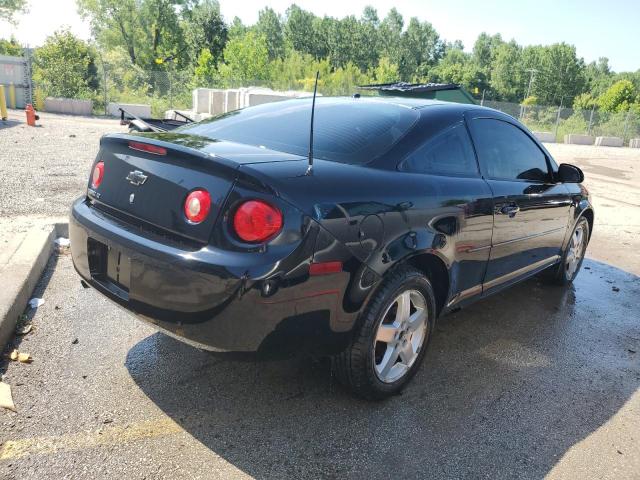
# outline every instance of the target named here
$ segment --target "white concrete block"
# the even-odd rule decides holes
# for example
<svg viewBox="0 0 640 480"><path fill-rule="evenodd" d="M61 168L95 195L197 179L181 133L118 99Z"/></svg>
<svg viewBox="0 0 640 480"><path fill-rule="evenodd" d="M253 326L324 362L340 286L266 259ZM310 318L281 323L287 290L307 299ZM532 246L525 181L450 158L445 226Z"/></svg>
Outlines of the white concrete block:
<svg viewBox="0 0 640 480"><path fill-rule="evenodd" d="M236 110L240 108L240 92L235 89L229 89L225 91L224 95L223 108L223 113L225 113Z"/></svg>
<svg viewBox="0 0 640 480"><path fill-rule="evenodd" d="M630 148L640 148L640 138L635 138L630 140L630 145L629 143Z"/></svg>
<svg viewBox="0 0 640 480"><path fill-rule="evenodd" d="M209 93L210 89L204 88L197 88L192 91L193 110L197 113L208 113L209 103Z"/></svg>
<svg viewBox="0 0 640 480"><path fill-rule="evenodd" d="M564 143L566 144L589 145L593 145L595 140L593 136L581 134L569 134L564 136Z"/></svg>
<svg viewBox="0 0 640 480"><path fill-rule="evenodd" d="M542 142L547 143L554 143L556 142L556 138L554 133L550 132L533 132L536 138Z"/></svg>
<svg viewBox="0 0 640 480"><path fill-rule="evenodd" d="M110 102L107 107L107 111L110 116L120 117L119 107L124 109L132 114L142 118L151 118L151 106L144 104L126 104L122 103Z"/></svg>
<svg viewBox="0 0 640 480"><path fill-rule="evenodd" d="M600 136L596 138L595 145L598 146L621 147L623 146L623 139L619 137Z"/></svg>
<svg viewBox="0 0 640 480"><path fill-rule="evenodd" d="M195 122L197 122L207 118L211 117L211 115L207 113L196 113L191 110L177 110L173 109L165 111L164 115L164 119L176 119L184 122L184 118L176 115L176 111L185 115Z"/></svg>
<svg viewBox="0 0 640 480"><path fill-rule="evenodd" d="M92 114L93 104L92 100L82 100L63 98L46 97L44 103L44 110L47 112L88 116Z"/></svg>
<svg viewBox="0 0 640 480"><path fill-rule="evenodd" d="M253 106L290 99L291 97L279 94L252 93L248 93L248 106Z"/></svg>
<svg viewBox="0 0 640 480"><path fill-rule="evenodd" d="M209 108L207 113L211 115L217 115L225 113L224 106L225 98L225 94L224 90L217 89L210 90L209 104Z"/></svg>

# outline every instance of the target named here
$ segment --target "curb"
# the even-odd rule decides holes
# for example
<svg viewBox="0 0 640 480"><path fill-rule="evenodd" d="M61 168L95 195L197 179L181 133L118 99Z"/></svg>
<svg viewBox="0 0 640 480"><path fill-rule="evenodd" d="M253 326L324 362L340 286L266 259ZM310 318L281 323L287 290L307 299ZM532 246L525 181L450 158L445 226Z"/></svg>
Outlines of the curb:
<svg viewBox="0 0 640 480"><path fill-rule="evenodd" d="M43 272L54 249L54 240L59 236L68 237L68 223L57 223L51 225L49 229L35 228L31 229L23 242L12 256L5 269L0 272L0 334L0 352L4 349L7 343L13 336L17 322L27 306L29 299Z"/></svg>

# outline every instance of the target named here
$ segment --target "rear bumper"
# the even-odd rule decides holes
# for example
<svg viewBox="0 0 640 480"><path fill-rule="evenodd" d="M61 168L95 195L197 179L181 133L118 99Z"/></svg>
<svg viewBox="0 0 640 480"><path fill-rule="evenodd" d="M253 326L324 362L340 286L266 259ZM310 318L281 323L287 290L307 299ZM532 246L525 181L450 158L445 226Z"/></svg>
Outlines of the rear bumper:
<svg viewBox="0 0 640 480"><path fill-rule="evenodd" d="M70 215L69 230L74 267L87 283L139 318L197 346L218 351L295 353L301 351L312 353L334 353L345 347L356 313L346 313L341 306L350 276L348 272L309 278L307 265L313 255L317 226L311 229L298 245L281 258L283 252L243 253L224 251L208 246L197 249L184 247L140 230L91 207L83 198L75 201ZM127 260L126 278L119 282L113 281L96 267L97 244L100 250L117 252Z"/></svg>

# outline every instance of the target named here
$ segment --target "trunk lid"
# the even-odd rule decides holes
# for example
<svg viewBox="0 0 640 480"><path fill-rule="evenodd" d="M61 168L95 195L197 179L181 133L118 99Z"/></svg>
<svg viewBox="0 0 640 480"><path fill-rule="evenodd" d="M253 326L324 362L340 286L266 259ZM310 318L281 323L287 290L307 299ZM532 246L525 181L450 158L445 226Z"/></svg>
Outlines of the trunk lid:
<svg viewBox="0 0 640 480"><path fill-rule="evenodd" d="M190 135L165 133L136 135L114 134L103 137L97 159L104 162L104 178L99 187L93 190L89 181L89 194L95 206L135 224L147 225L207 244L215 223L220 214L227 196L238 174L238 165L243 163L281 160L288 155L255 147L217 141ZM192 224L187 220L183 210L186 196L195 189L206 189L211 196L211 211L205 220L198 224ZM156 154L130 148L129 141L154 145L165 149L166 154Z"/></svg>

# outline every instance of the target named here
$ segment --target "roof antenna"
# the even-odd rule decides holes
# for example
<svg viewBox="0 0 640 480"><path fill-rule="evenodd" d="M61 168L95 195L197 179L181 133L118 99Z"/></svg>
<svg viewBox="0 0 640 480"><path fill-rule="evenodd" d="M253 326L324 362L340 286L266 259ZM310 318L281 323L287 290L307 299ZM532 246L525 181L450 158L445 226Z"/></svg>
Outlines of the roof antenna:
<svg viewBox="0 0 640 480"><path fill-rule="evenodd" d="M309 143L308 160L308 167L305 174L308 176L313 174L313 137L314 121L315 103L316 99L317 87L319 75L319 71L317 71L315 80L313 96L312 105L310 125Z"/></svg>

